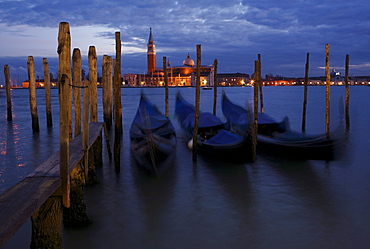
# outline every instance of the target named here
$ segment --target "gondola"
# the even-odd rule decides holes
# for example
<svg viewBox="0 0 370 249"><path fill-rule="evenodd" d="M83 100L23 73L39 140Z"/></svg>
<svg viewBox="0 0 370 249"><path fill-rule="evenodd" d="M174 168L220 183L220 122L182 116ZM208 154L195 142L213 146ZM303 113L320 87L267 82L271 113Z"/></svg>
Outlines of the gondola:
<svg viewBox="0 0 370 249"><path fill-rule="evenodd" d="M251 154L250 152L251 148L249 140L245 134L241 135L231 132L225 129L225 122L216 116L208 112L200 112L199 114L197 144L197 150L201 153L219 159L226 161L247 161L251 159ZM186 138L189 142L188 144L191 149L192 145L192 141L194 129L195 117L195 108L183 98L181 94L178 92L176 97L175 114L179 121L181 127L184 132Z"/></svg>
<svg viewBox="0 0 370 249"><path fill-rule="evenodd" d="M328 137L326 134L310 135L290 130L289 120L287 116L280 122L279 122L269 115L264 113L258 113L258 121L257 144L259 150L285 157L304 159L333 159L334 155L334 149L337 141ZM223 114L226 119L231 130L241 134L247 131L248 127L247 126L248 121L251 117L248 114L246 109L231 102L223 91L221 104Z"/></svg>
<svg viewBox="0 0 370 249"><path fill-rule="evenodd" d="M142 92L140 99L140 102L137 111L130 128L130 133L131 151L134 158L137 163L144 168L151 174L157 174L159 169L160 170L168 165L163 165L167 160L170 157L175 153L176 141L176 137L175 130L170 119L165 116L159 111L157 107L150 102Z"/></svg>

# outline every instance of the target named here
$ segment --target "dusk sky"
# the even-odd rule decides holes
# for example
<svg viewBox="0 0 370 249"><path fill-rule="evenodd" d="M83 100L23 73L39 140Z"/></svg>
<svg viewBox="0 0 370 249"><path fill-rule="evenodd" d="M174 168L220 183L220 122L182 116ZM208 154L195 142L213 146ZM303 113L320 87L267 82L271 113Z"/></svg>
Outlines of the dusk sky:
<svg viewBox="0 0 370 249"><path fill-rule="evenodd" d="M54 0L41 1L27 0L0 0L0 66L9 65L12 80L27 80L27 57L31 55L35 57L36 74L42 78L42 58L48 58L50 70L55 75L57 71L57 36L60 22L69 22L71 31L72 48L80 47L83 58L84 68L87 69L87 55L89 46L95 45L98 56L98 65L101 71L101 57L105 54L115 56L115 44L114 33L120 30L122 43L122 73L143 73L147 71L146 54L150 26L152 30L157 50L157 66L161 68L163 55L170 61L172 66L179 66L189 53L192 58L196 60L196 45L201 43L202 53L202 65L209 65L218 59L218 73L245 73L252 74L257 54L261 54L262 62L262 75L269 74L291 77L304 77L306 53L310 52L310 67L309 76L325 76L325 44L330 44L330 67L344 74L345 56L350 54L350 75L359 76L370 75L370 0L260 0L256 1L224 0L213 1L207 0L172 1L160 0L123 1L111 0L66 0L62 1ZM1 77L0 83L4 83L4 77Z"/></svg>

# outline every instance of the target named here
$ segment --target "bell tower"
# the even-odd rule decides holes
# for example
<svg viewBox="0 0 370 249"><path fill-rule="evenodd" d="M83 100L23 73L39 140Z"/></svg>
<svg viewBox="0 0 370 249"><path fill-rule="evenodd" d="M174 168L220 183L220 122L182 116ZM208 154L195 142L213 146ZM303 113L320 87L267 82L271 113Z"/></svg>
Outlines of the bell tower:
<svg viewBox="0 0 370 249"><path fill-rule="evenodd" d="M153 73L156 69L156 53L154 41L152 33L152 29L150 27L150 33L148 42L147 47L147 66L148 74L149 74Z"/></svg>

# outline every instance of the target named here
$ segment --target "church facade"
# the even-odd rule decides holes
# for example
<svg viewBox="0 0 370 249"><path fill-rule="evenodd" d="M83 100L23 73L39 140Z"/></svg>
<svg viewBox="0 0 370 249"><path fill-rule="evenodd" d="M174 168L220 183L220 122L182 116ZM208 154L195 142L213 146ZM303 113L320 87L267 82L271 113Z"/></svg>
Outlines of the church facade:
<svg viewBox="0 0 370 249"><path fill-rule="evenodd" d="M126 85L133 86L165 86L165 78L164 69L161 67L157 67L156 60L156 48L151 28L147 45L147 72L144 74L124 74L124 81ZM183 61L182 65L178 66L172 66L168 60L167 64L167 72L168 82L169 86L195 86L196 82L196 66L193 60L188 53L186 57ZM201 73L200 82L202 86L213 86L214 82L214 69L213 65L202 65L200 69Z"/></svg>

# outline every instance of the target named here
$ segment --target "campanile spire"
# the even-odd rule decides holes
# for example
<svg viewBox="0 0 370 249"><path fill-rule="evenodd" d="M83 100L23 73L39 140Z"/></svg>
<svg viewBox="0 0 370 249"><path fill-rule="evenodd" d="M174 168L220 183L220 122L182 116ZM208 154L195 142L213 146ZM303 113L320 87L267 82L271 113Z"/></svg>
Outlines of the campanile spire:
<svg viewBox="0 0 370 249"><path fill-rule="evenodd" d="M156 54L154 41L152 33L152 29L150 27L149 41L148 39L147 50L147 64L148 74L153 73L156 69Z"/></svg>

